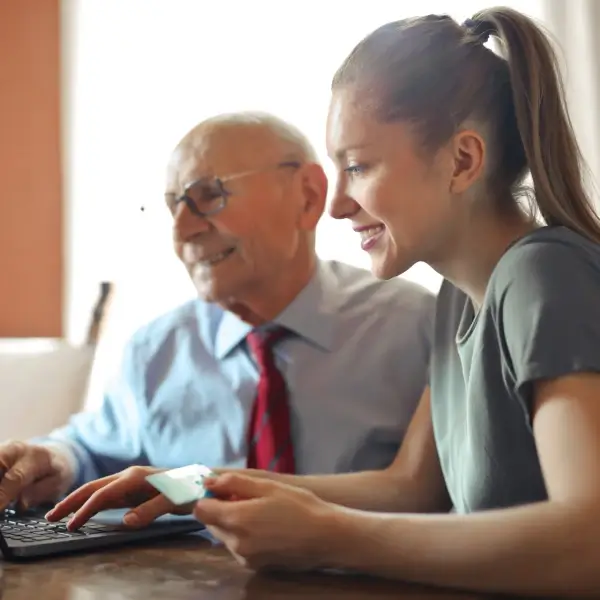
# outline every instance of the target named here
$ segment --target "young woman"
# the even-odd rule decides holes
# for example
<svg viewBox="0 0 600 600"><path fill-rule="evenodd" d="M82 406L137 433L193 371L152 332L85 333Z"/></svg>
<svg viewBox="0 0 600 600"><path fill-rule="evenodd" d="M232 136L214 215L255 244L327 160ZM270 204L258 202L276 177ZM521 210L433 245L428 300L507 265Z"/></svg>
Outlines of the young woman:
<svg viewBox="0 0 600 600"><path fill-rule="evenodd" d="M264 473L224 474L208 483L217 496L238 501L206 499L196 503L195 514L242 560L255 567L319 568L335 567L442 586L540 596L600 594L600 226L583 189L579 152L567 114L553 52L544 34L525 16L505 8L481 11L462 26L446 16L430 16L387 24L368 36L352 52L334 77L327 136L329 149L340 175L331 210L334 216L351 220L379 278L395 277L422 260L445 277L438 301L430 381L396 461L387 470L334 476L297 477ZM113 491L102 495L104 502L140 486L142 470L108 482ZM91 487L63 505L62 512L86 500L97 487ZM505 59L483 45L490 36L503 46ZM523 187L530 173L535 191L527 202Z"/></svg>

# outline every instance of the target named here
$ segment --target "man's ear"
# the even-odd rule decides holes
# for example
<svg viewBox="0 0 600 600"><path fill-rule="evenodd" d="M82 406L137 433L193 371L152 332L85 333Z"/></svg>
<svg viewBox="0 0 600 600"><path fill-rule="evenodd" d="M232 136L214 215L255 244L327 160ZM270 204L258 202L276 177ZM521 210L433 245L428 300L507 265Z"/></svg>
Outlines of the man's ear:
<svg viewBox="0 0 600 600"><path fill-rule="evenodd" d="M476 181L482 176L485 165L486 153L486 145L482 136L475 129L465 129L457 133L453 138L451 148L454 166L450 186L450 191L456 193L461 193L467 190Z"/></svg>
<svg viewBox="0 0 600 600"><path fill-rule="evenodd" d="M328 187L328 183L327 178L323 169L319 164L313 163L309 163L302 166L298 174L302 206L301 204L302 209L299 216L299 225L301 229L311 231L315 229L325 209Z"/></svg>

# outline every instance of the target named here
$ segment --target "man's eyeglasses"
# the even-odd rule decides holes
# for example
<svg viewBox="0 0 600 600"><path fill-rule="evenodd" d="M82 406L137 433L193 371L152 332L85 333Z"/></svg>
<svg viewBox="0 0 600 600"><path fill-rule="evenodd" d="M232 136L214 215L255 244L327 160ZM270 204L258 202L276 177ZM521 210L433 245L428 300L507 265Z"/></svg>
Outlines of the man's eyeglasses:
<svg viewBox="0 0 600 600"><path fill-rule="evenodd" d="M271 169L291 168L298 169L302 164L297 161L284 161L272 166L259 169L250 170L222 177L204 177L192 182L185 187L183 195L177 197L173 194L167 194L166 198L167 204L172 214L175 214L180 203L185 203L191 212L200 217L210 216L219 212L226 206L228 198L233 194L225 188L225 183Z"/></svg>

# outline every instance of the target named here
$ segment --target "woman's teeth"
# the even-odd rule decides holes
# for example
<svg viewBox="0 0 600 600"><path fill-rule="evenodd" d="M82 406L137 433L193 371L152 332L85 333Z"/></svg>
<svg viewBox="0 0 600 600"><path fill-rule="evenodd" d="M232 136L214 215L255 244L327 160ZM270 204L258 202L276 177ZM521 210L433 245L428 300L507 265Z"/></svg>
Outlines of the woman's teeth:
<svg viewBox="0 0 600 600"><path fill-rule="evenodd" d="M369 239L380 232L384 229L384 225L380 225L372 227L371 227L367 229L360 231L361 240L364 241Z"/></svg>

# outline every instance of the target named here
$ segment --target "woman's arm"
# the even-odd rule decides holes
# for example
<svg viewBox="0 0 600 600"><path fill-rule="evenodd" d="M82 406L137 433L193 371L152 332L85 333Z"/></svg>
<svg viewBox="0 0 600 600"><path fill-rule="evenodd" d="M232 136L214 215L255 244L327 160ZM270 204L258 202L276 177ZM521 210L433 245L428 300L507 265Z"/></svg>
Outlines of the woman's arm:
<svg viewBox="0 0 600 600"><path fill-rule="evenodd" d="M314 476L300 476L279 474L263 471L240 470L239 473L276 481L311 491L324 500L333 503L356 509L383 512L435 512L448 511L451 507L440 466L433 433L431 414L429 388L425 388L402 445L392 465L385 470L332 475ZM226 469L214 469L217 473L232 472Z"/></svg>
<svg viewBox="0 0 600 600"><path fill-rule="evenodd" d="M534 433L550 499L546 502L517 508L485 512L473 515L383 515L340 509L331 524L332 547L329 558L332 566L351 568L378 575L487 592L498 592L546 596L555 595L600 597L600 375L582 374L542 383L536 386L534 410Z"/></svg>

